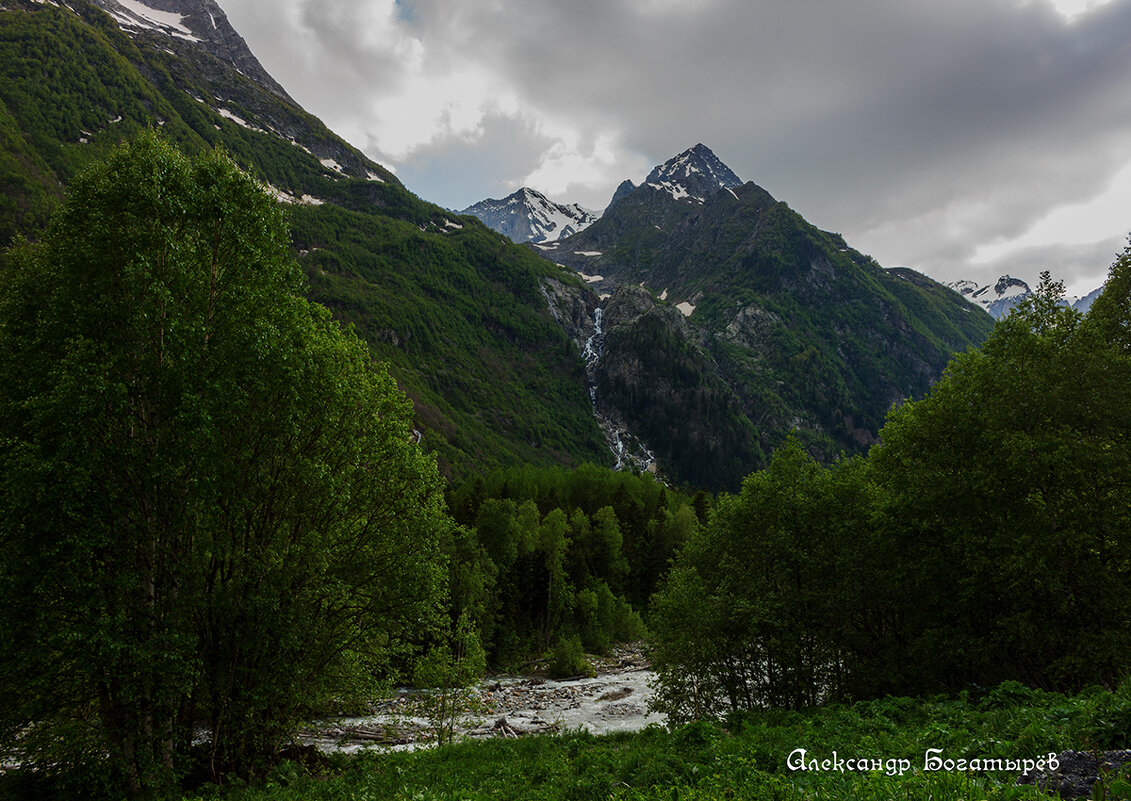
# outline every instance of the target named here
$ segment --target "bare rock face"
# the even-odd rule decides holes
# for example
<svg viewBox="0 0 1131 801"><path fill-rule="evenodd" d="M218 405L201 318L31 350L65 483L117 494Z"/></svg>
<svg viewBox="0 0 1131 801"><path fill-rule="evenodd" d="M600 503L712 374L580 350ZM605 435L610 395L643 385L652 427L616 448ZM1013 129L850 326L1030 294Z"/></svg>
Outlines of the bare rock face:
<svg viewBox="0 0 1131 801"><path fill-rule="evenodd" d="M781 317L754 304L744 307L740 308L725 329L725 337L728 341L748 349L760 358L765 358L770 348L769 341L776 327L781 324Z"/></svg>
<svg viewBox="0 0 1131 801"><path fill-rule="evenodd" d="M567 334L578 346L579 350L584 351L586 344L594 335L596 329L594 314L598 307L598 300L595 294L583 288L565 283L550 277L542 278L542 291L548 303L551 313Z"/></svg>

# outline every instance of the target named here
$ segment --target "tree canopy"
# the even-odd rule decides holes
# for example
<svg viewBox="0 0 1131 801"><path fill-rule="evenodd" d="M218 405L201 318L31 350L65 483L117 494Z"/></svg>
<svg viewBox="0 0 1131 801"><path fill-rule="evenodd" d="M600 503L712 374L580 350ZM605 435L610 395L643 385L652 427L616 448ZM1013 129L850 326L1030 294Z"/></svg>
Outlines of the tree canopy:
<svg viewBox="0 0 1131 801"><path fill-rule="evenodd" d="M113 779L137 791L168 786L185 770L197 728L206 729L206 763L211 774L248 771L289 737L298 717L387 678L430 626L443 590L438 541L449 525L435 464L413 440L411 406L359 340L302 297L303 275L290 256L284 213L260 185L215 149L190 159L150 131L77 176L43 240L12 251L0 276L0 741L45 764L101 763L109 753Z"/></svg>
<svg viewBox="0 0 1131 801"><path fill-rule="evenodd" d="M1085 317L1062 304L1063 287L1044 276L1037 292L997 326L985 346L956 357L926 398L893 408L866 462L844 461L822 470L792 441L777 452L769 468L748 478L740 495L721 497L703 536L689 540L653 604L651 623L661 705L676 718L700 717L757 706L804 706L835 698L949 692L1012 680L1046 688L1078 689L1089 684L1113 686L1131 670L1131 573L1127 537L1131 524L1131 334L1131 248L1114 265L1104 292Z"/></svg>

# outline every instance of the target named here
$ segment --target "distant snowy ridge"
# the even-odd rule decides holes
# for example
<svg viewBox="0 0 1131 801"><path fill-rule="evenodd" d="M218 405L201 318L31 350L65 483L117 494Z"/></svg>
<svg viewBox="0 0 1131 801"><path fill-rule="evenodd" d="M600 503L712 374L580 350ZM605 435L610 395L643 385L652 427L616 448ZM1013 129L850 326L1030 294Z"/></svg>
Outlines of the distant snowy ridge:
<svg viewBox="0 0 1131 801"><path fill-rule="evenodd" d="M459 213L472 215L478 218L487 226L518 243L528 242L539 243L554 242L585 229L599 218L600 214L575 204L564 205L552 201L538 191L524 187L502 199L486 199L467 208Z"/></svg>
<svg viewBox="0 0 1131 801"><path fill-rule="evenodd" d="M1071 302L1072 308L1083 313L1088 312L1096 298L1102 293L1104 287L1101 286L1077 300Z"/></svg>
<svg viewBox="0 0 1131 801"><path fill-rule="evenodd" d="M980 306L996 319L1001 319L1007 315L1032 292L1028 284L1020 279L1005 274L995 284L982 286L971 280L959 280L945 284L973 303ZM1083 313L1088 311L1096 297L1102 292L1103 286L1080 298L1066 297L1063 301L1065 305Z"/></svg>

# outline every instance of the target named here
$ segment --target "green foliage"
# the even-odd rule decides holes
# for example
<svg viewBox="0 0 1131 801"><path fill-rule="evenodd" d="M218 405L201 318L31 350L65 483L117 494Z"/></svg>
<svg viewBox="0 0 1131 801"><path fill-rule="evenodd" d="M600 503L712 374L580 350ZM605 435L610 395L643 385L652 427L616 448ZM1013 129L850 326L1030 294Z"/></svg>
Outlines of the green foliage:
<svg viewBox="0 0 1131 801"><path fill-rule="evenodd" d="M302 274L287 255L287 231L279 205L219 151L208 151L191 160L150 132L80 174L42 242L13 252L0 279L0 576L0 699L3 742L40 767L108 761L116 780L136 792L167 787L183 773L199 725L208 731L207 760L211 774L250 772L272 757L298 720L345 694L368 692L409 654L440 598L438 536L448 525L435 466L411 440L411 407L360 342L301 296Z"/></svg>
<svg viewBox="0 0 1131 801"><path fill-rule="evenodd" d="M631 430L651 447L659 463L667 466L672 481L682 485L717 488L731 486L740 477L764 462L759 436L733 389L713 371L710 357L687 341L671 321L678 312L669 309L666 321L657 313L645 315L631 326L614 329L606 335L602 362L611 368L598 372L597 395L605 405L620 410ZM632 365L634 369L618 369L611 365Z"/></svg>
<svg viewBox="0 0 1131 801"><path fill-rule="evenodd" d="M1028 699L989 709L969 698L921 701L897 696L846 706L831 706L803 713L756 710L735 719L726 730L700 722L668 731L654 727L635 733L597 737L582 731L562 735L480 741L406 753L364 753L334 764L332 775L289 763L256 786L230 789L221 796L229 801L326 801L342 799L516 799L520 801L576 801L580 799L773 799L787 801L818 798L923 801L982 799L1004 801L1049 798L1033 787L1015 786L1018 771L922 771L926 748L939 748L948 759L1032 759L1067 749L1090 750L1095 744L1084 734L1100 717L1095 692L1073 697L1041 692ZM901 774L886 769L846 773L790 770L787 757L797 747L822 758L838 755L911 761L912 768ZM0 779L0 790L19 800L44 797L21 791ZM1127 702L1127 684L1107 698ZM219 797L213 793L187 795L186 801ZM1112 780L1107 798L1118 797L1120 785ZM104 797L88 792L84 797L97 801Z"/></svg>
<svg viewBox="0 0 1131 801"><path fill-rule="evenodd" d="M61 194L48 167L24 138L15 120L0 100L0 249L10 244L18 233L36 233L44 227Z"/></svg>
<svg viewBox="0 0 1131 801"><path fill-rule="evenodd" d="M562 679L593 675L593 668L585 657L580 637L576 635L561 638L554 647L549 664L549 675L553 678Z"/></svg>
<svg viewBox="0 0 1131 801"><path fill-rule="evenodd" d="M798 708L845 695L850 680L844 671L854 668L849 658L845 616L852 607L860 538L868 526L869 494L862 461L843 462L823 471L793 439L776 452L769 468L747 478L739 495L720 498L705 532L689 540L661 591L652 599L652 658L659 684L656 706L678 722L763 706Z"/></svg>
<svg viewBox="0 0 1131 801"><path fill-rule="evenodd" d="M443 472L461 480L473 465L476 472L513 463L565 464L609 458L586 397L584 369L575 348L547 312L538 281L558 268L507 242L472 219L461 217L463 228L453 229L427 221L430 231L421 231L415 222L328 206L296 209L295 246L310 253L302 259L311 281L311 298L330 307L339 318L354 325L379 358L389 361L406 391L414 399L420 426L432 432L425 443L439 455Z"/></svg>
<svg viewBox="0 0 1131 801"><path fill-rule="evenodd" d="M1127 256L1117 264L1103 304L1085 318L1058 304L1063 288L1044 279L1036 294L1000 324L983 349L957 358L926 400L906 404L891 416L874 459L884 494L893 558L905 566L892 601L905 612L907 675L919 677L922 689L1015 679L1037 686L1078 688L1091 683L1110 683L1131 668L1131 568L1125 556L1131 521L1131 450L1127 443L1131 362L1110 325L1127 292Z"/></svg>
<svg viewBox="0 0 1131 801"><path fill-rule="evenodd" d="M471 704L474 697L468 687L483 677L486 668L485 653L470 617L465 610L460 616L452 632L440 643L433 645L414 667L412 683L424 693L424 710L431 721L436 743L443 745L453 740L456 727L464 717L472 711Z"/></svg>
<svg viewBox="0 0 1131 801"><path fill-rule="evenodd" d="M170 104L129 63L141 54L110 17L84 3L77 3L83 17L61 6L29 4L0 14L0 100L18 124L27 145L52 172L52 177L66 183L87 163L105 155L114 143L161 119L170 121L169 134L184 142L192 134L177 118Z"/></svg>
<svg viewBox="0 0 1131 801"><path fill-rule="evenodd" d="M1131 567L1125 555L1131 525L1131 448L1127 442L1131 363L1127 343L1131 251L1116 262L1103 302L1084 318L1060 304L1062 289L1045 276L1037 293L997 327L983 348L957 357L927 397L894 410L867 460L842 461L822 470L794 440L777 450L769 468L748 478L739 496L719 498L704 534L689 540L651 606L652 657L659 676L658 706L680 721L764 706L793 708L895 692L925 694L1011 680L1037 687L1075 690L1092 683L1111 687L1131 671Z"/></svg>
<svg viewBox="0 0 1131 801"><path fill-rule="evenodd" d="M613 643L641 639L645 630L640 614L678 547L697 529L698 521L690 498L665 487L650 475L638 476L585 464L576 470L527 467L495 472L466 481L451 493L449 504L457 521L472 528L476 544L469 538L463 548L466 579L459 582L481 588L476 615L491 662L500 665L522 664L529 655L543 652L559 641L579 637L580 647L603 654ZM454 610L463 608L457 599Z"/></svg>

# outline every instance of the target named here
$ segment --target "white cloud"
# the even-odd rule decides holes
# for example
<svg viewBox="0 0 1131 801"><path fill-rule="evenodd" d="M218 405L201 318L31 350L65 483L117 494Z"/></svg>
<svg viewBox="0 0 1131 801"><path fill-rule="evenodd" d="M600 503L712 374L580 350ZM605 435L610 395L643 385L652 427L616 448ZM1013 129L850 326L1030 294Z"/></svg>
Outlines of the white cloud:
<svg viewBox="0 0 1131 801"><path fill-rule="evenodd" d="M1055 8L1059 13L1069 20L1074 20L1081 15L1106 4L1112 0L1048 0Z"/></svg>
<svg viewBox="0 0 1131 801"><path fill-rule="evenodd" d="M483 120L489 113L518 114L518 100L512 93L500 92L493 77L479 68L471 66L458 74L435 74L423 67L406 75L397 92L379 95L370 101L372 114L369 121L369 139L378 150L396 161L408 158L414 151L438 140L453 136L468 141L474 141L483 135Z"/></svg>
<svg viewBox="0 0 1131 801"><path fill-rule="evenodd" d="M526 183L559 200L601 208L622 179L639 180L652 166L701 140L744 179L754 180L819 226L842 232L852 244L888 265L909 265L945 281L1037 256L1042 246L1081 276L1091 270L1062 249L1074 243L1097 259L1104 236L1121 235L1131 222L1118 219L1120 207L1131 208L1124 193L1097 200L1131 157L1131 0L949 0L945 3L869 0L841 3L726 0L529 0L519 7L494 0L414 0L401 6L388 0L275 0L221 0L235 25L267 68L299 102L373 157L398 167L409 188L442 205L458 207Z"/></svg>
<svg viewBox="0 0 1131 801"><path fill-rule="evenodd" d="M538 166L513 184L530 186L552 197L565 197L588 208L603 209L611 198L610 184L615 185L630 176L638 182L647 173L651 166L647 159L639 154L629 152L622 147L617 136L610 134L600 134L590 146L582 145L580 134L573 130L556 126L547 126L553 142L545 152Z"/></svg>
<svg viewBox="0 0 1131 801"><path fill-rule="evenodd" d="M1042 217L1032 222L1028 229L1019 236L991 241L980 245L971 257L972 264L983 264L1023 250L1060 245L1091 244L1124 237L1131 228L1131 162L1114 175L1103 193L1084 202L1056 206Z"/></svg>

